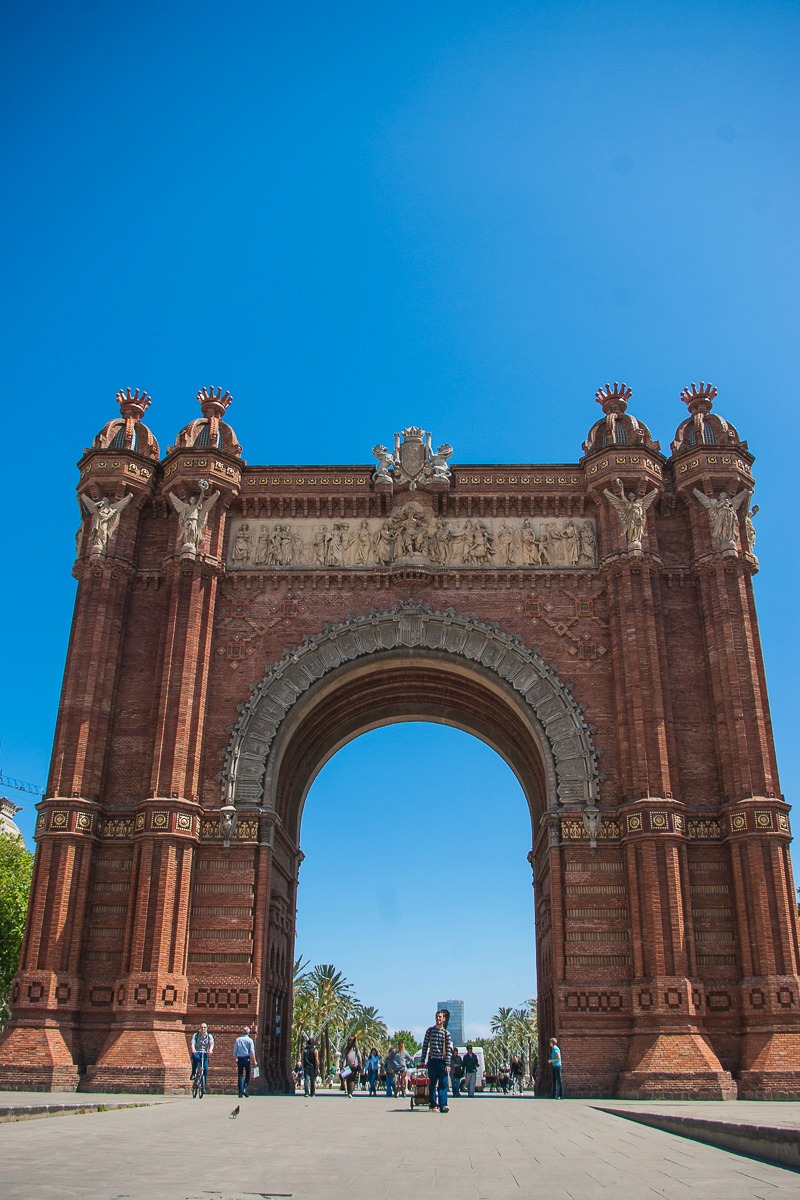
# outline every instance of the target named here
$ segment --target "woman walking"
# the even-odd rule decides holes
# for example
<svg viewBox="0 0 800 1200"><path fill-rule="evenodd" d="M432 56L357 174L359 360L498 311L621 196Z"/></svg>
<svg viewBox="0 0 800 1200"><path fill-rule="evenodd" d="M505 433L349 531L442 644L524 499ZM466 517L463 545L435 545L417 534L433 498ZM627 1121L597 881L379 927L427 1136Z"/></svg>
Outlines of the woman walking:
<svg viewBox="0 0 800 1200"><path fill-rule="evenodd" d="M376 1088L381 1060L377 1048L373 1047L371 1050L366 1062L366 1070L368 1082L369 1095L373 1096L377 1095Z"/></svg>
<svg viewBox="0 0 800 1200"><path fill-rule="evenodd" d="M346 1095L351 1098L361 1072L362 1062L356 1036L349 1036L342 1051L340 1067L340 1075L344 1084Z"/></svg>

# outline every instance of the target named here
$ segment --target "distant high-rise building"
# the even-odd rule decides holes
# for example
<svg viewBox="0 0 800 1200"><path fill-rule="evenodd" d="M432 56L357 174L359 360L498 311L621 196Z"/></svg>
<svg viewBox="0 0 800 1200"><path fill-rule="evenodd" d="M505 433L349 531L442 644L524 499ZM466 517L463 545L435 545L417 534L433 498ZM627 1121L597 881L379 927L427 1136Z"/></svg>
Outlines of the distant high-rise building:
<svg viewBox="0 0 800 1200"><path fill-rule="evenodd" d="M464 1044L464 1000L444 1000L437 1002L437 1011L444 1009L449 1010L450 1014L448 1029L453 1039L454 1044L461 1048Z"/></svg>

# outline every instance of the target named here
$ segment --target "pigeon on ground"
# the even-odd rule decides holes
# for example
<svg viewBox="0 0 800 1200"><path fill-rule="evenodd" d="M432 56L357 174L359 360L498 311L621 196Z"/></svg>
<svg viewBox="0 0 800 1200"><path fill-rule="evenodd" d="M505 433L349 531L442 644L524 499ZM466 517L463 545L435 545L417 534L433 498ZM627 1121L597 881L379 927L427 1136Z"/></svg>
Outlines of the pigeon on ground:
<svg viewBox="0 0 800 1200"><path fill-rule="evenodd" d="M238 1105L230 1112L230 1118L235 1119L239 1114L240 1110L240 1106Z"/></svg>

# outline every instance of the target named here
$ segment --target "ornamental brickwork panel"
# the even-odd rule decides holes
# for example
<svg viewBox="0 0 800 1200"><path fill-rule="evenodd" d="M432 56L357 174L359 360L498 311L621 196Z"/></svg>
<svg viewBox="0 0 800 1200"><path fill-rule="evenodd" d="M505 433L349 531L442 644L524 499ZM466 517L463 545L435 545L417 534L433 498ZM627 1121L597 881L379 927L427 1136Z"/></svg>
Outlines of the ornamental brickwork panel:
<svg viewBox="0 0 800 1200"><path fill-rule="evenodd" d="M492 744L515 772L530 807L531 843L520 848L533 873L542 1062L552 1033L569 1041L572 1094L633 1097L800 1097L800 959L789 846L789 807L780 793L753 600L756 570L752 456L734 427L713 410L717 390L703 382L680 395L688 410L666 456L644 423L628 411L632 390L616 383L597 391L601 411L574 464L462 465L452 445L413 425L375 444L362 466L250 467L226 418L232 397L218 387L198 393L200 411L163 455L144 421L151 397L130 388L79 463L78 591L47 794L39 806L33 890L11 1023L0 1043L0 1087L182 1092L187 1082L188 1036L202 1020L213 1026L222 1065L243 1022L256 1028L266 1090L289 1089L292 973L303 803L317 768L337 746L378 722L446 719Z"/></svg>

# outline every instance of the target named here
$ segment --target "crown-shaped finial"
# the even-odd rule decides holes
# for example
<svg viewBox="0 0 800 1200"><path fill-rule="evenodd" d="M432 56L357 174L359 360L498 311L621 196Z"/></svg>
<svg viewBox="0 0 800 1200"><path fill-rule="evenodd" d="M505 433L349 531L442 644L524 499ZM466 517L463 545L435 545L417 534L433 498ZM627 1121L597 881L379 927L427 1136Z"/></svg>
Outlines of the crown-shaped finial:
<svg viewBox="0 0 800 1200"><path fill-rule="evenodd" d="M605 414L622 415L626 410L627 404L632 395L632 389L624 383L614 382L598 389L595 395L596 402L601 405Z"/></svg>
<svg viewBox="0 0 800 1200"><path fill-rule="evenodd" d="M701 381L699 385L693 382L689 387L685 387L681 393L681 400L686 403L692 415L709 413L712 407L712 403L718 392L717 388L711 384Z"/></svg>
<svg viewBox="0 0 800 1200"><path fill-rule="evenodd" d="M122 417L128 420L141 421L146 409L150 406L151 398L145 391L141 391L137 388L133 390L128 388L119 390L116 394L116 399L120 407Z"/></svg>
<svg viewBox="0 0 800 1200"><path fill-rule="evenodd" d="M214 388L203 387L198 391L197 398L204 416L209 419L213 418L220 419L224 416L225 411L232 401L232 396L227 390L223 391L220 387Z"/></svg>

